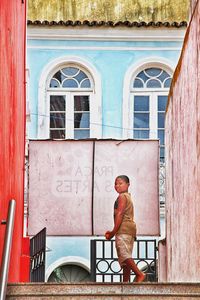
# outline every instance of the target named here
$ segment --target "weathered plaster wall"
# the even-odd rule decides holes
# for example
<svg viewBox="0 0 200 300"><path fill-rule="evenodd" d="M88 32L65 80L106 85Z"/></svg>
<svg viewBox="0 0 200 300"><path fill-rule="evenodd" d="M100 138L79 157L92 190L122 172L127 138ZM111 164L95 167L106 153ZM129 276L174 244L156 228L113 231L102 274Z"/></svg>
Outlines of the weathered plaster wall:
<svg viewBox="0 0 200 300"><path fill-rule="evenodd" d="M200 96L200 58L199 54L200 46L200 1L199 1L186 35L181 57L175 73L170 93L168 107L166 117L166 180L167 184L166 191L166 210L167 232L167 281L173 281L200 282L200 277L199 273L200 263L200 184L200 104L199 100Z"/></svg>
<svg viewBox="0 0 200 300"><path fill-rule="evenodd" d="M82 21L86 20L93 21L111 21L115 22L128 20L132 22L137 21L152 22L150 21L156 22L160 21L165 22L179 22L188 20L189 7L190 1L188 0L133 0L97 0L93 1L85 0L80 1L74 0L30 0L28 3L28 20L46 20L50 21L69 20L77 20Z"/></svg>

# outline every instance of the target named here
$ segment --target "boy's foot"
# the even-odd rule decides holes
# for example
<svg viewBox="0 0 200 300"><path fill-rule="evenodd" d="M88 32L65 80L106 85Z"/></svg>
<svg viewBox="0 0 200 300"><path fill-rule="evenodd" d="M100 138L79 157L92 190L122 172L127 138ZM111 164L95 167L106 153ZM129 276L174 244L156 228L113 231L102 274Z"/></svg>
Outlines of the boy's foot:
<svg viewBox="0 0 200 300"><path fill-rule="evenodd" d="M134 281L135 282L139 283L144 281L146 277L146 274L144 273L139 274L141 275L136 275L136 277Z"/></svg>

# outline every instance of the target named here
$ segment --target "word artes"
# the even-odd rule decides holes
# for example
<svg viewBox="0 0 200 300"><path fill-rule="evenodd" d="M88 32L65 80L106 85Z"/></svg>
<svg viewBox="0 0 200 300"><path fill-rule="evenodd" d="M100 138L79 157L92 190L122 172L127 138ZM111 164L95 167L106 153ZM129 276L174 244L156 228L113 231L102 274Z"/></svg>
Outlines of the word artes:
<svg viewBox="0 0 200 300"><path fill-rule="evenodd" d="M76 193L74 194L81 193L90 192L92 188L92 184L91 181L87 180L57 180L56 183L56 192L59 193ZM101 182L101 186L95 182L94 183L94 191L99 192L103 191L110 192L113 190L113 182L110 180L108 180L103 182L103 188Z"/></svg>

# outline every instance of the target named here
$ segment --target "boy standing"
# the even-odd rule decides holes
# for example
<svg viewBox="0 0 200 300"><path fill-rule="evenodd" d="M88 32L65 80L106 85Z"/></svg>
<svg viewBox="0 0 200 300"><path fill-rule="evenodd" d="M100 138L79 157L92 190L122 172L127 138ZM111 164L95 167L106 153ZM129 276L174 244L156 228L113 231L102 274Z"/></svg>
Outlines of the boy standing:
<svg viewBox="0 0 200 300"><path fill-rule="evenodd" d="M125 175L119 175L115 180L115 189L119 195L115 202L114 209L114 227L112 231L107 231L105 234L106 239L109 240L115 235L115 242L118 258L119 263L123 270L123 282L129 282L130 278L131 270L135 273L136 277L135 282L142 282L145 278L146 274L140 271L132 258L132 254L134 241L136 237L136 225L134 221L134 209L133 204L130 193L128 193L128 189L130 185L129 178Z"/></svg>

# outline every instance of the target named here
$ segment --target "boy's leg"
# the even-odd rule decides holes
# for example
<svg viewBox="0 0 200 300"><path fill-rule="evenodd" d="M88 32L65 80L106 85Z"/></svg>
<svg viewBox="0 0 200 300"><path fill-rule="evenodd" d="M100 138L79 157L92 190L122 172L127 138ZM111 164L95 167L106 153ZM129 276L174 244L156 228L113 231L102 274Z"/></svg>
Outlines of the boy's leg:
<svg viewBox="0 0 200 300"><path fill-rule="evenodd" d="M146 275L146 274L140 271L132 258L128 258L130 259L126 259L124 262L126 265L128 267L135 273L136 277L135 283L136 282L141 282L145 279Z"/></svg>
<svg viewBox="0 0 200 300"><path fill-rule="evenodd" d="M128 265L124 265L122 266L123 270L123 282L129 282L130 281L130 277L131 269Z"/></svg>

